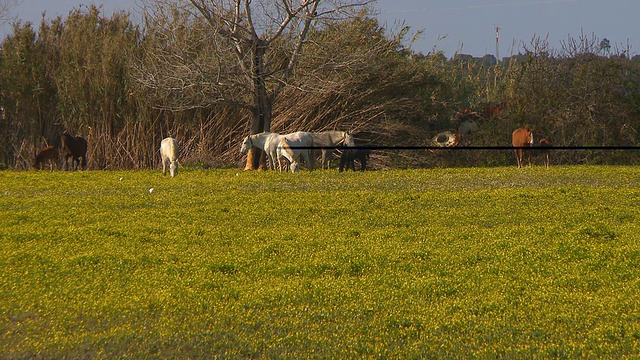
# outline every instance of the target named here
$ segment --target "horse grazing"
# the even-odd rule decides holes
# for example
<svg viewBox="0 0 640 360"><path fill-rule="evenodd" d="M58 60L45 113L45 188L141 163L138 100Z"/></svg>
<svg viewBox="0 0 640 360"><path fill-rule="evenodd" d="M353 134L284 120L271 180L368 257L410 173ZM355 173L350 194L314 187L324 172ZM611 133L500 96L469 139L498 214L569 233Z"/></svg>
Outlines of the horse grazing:
<svg viewBox="0 0 640 360"><path fill-rule="evenodd" d="M343 172L343 169L347 169L351 166L352 171L356 171L355 166L355 160L359 161L361 165L361 171L365 171L368 158L370 154L370 149L345 149L342 154L339 165L339 172Z"/></svg>
<svg viewBox="0 0 640 360"><path fill-rule="evenodd" d="M58 167L59 152L56 147L52 146L47 146L40 151L35 157L33 165L34 169L40 169L40 164L49 161L50 163L50 169L53 170L55 165L57 170Z"/></svg>
<svg viewBox="0 0 640 360"><path fill-rule="evenodd" d="M280 146L277 147L277 157L283 156L291 163L291 171L295 173L298 172L298 161L301 156L306 164L309 171L314 171L314 165L311 152L314 142L312 134L308 132L294 132L294 133L283 135L280 141Z"/></svg>
<svg viewBox="0 0 640 360"><path fill-rule="evenodd" d="M163 170L163 175L166 175L166 166L169 162L169 170L171 177L176 177L178 170L178 163L179 149L177 140L171 137L167 137L161 141L161 145L160 150L161 157Z"/></svg>
<svg viewBox="0 0 640 360"><path fill-rule="evenodd" d="M550 164L550 149L553 145L548 139L544 138L541 138L539 142L541 148L540 153L542 154L545 167L548 168Z"/></svg>
<svg viewBox="0 0 640 360"><path fill-rule="evenodd" d="M69 157L72 157L72 169L75 170L81 165L82 170L86 168L86 163L87 141L83 138L79 136L75 137L66 132L63 133L61 138L62 142L62 148L63 154L65 161L65 170L68 170L68 161ZM82 158L82 161L79 160Z"/></svg>
<svg viewBox="0 0 640 360"><path fill-rule="evenodd" d="M263 132L262 133L250 135L244 138L240 150L242 154L247 154L250 148L257 148L262 150L266 153L270 163L270 168L275 170L275 163L278 162L278 168L282 171L283 167L280 158L284 157L292 164L291 168L292 172L297 172L298 163L297 160L302 156L308 168L311 172L314 168L311 156L311 147L313 147L313 139L310 133L306 132L299 132L283 135L277 133ZM300 150L296 147L304 147Z"/></svg>
<svg viewBox="0 0 640 360"><path fill-rule="evenodd" d="M325 132L311 133L313 140L314 146L321 147L321 155L322 153L321 164L323 170L326 162L327 166L329 170L331 159L327 155L331 154L332 156L334 150L333 147L341 145L349 147L356 146L353 137L350 133L342 131L323 131Z"/></svg>
<svg viewBox="0 0 640 360"><path fill-rule="evenodd" d="M518 168L522 168L523 164L523 159L525 148L526 147L532 146L534 142L533 137L533 131L529 125L527 125L523 128L519 128L515 130L512 134L512 143L516 157L517 161ZM531 167L531 155L529 152L528 161Z"/></svg>

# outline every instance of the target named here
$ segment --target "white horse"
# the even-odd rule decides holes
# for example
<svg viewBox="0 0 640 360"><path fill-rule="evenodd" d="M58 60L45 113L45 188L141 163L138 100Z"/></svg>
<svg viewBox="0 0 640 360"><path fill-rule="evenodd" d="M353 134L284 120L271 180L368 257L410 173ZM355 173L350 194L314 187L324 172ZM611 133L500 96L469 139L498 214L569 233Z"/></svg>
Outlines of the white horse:
<svg viewBox="0 0 640 360"><path fill-rule="evenodd" d="M163 139L161 143L160 152L162 160L163 175L166 175L166 165L168 161L170 164L169 169L171 177L176 176L178 171L178 161L179 149L177 140L168 136L167 138Z"/></svg>
<svg viewBox="0 0 640 360"><path fill-rule="evenodd" d="M292 172L298 172L299 165L297 160L302 156L310 172L314 170L314 164L311 152L314 145L314 142L312 134L308 132L295 132L293 133L281 136L280 142L277 148L277 157L284 156L290 163Z"/></svg>
<svg viewBox="0 0 640 360"><path fill-rule="evenodd" d="M297 172L298 163L297 160L302 156L311 172L313 169L313 162L310 154L313 143L313 139L310 133L304 132L299 132L283 135L277 133L263 132L258 134L250 135L244 138L241 147L241 153L246 154L250 148L258 148L265 151L269 160L271 169L275 170L276 161L281 172L283 168L280 158L284 157L292 164L291 168L293 172ZM298 149L295 147L304 147L304 149Z"/></svg>
<svg viewBox="0 0 640 360"><path fill-rule="evenodd" d="M315 133L311 133L313 140L315 146L322 147L333 147L341 145L350 147L355 145L353 137L350 133L342 131L325 131L323 132ZM328 154L332 154L334 150L333 148L325 149L327 148L321 148L322 156L322 169L324 169L325 163L326 161L328 170L330 168L330 164L331 158L326 155Z"/></svg>
<svg viewBox="0 0 640 360"><path fill-rule="evenodd" d="M281 168L281 165L279 157L277 153L277 149L280 145L282 135L276 133L266 132L250 135L244 138L241 147L241 154L247 154L250 148L257 148L266 152L270 165L271 169L275 170L275 162L278 161L278 167Z"/></svg>

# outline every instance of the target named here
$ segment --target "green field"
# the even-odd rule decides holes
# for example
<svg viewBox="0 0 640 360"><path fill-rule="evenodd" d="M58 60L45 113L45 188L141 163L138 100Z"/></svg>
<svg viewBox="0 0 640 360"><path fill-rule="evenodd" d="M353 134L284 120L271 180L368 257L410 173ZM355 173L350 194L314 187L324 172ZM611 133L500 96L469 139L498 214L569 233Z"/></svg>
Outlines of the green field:
<svg viewBox="0 0 640 360"><path fill-rule="evenodd" d="M492 168L373 171L362 173L327 171L288 173L229 170L181 170L177 178L163 177L160 171L0 172L0 358L349 358L488 358L503 357L616 358L640 355L640 168L583 166L521 169Z"/></svg>

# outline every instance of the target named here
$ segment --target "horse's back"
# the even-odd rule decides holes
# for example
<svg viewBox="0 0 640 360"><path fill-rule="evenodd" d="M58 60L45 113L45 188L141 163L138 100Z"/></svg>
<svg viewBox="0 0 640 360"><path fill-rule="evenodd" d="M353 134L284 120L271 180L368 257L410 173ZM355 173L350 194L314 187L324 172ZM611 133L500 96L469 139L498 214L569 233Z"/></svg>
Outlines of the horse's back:
<svg viewBox="0 0 640 360"><path fill-rule="evenodd" d="M347 146L353 146L353 138L348 132L333 130L329 130L331 131L315 132L310 133L312 137L315 144L321 146L333 146L339 144L337 143L345 142Z"/></svg>
<svg viewBox="0 0 640 360"><path fill-rule="evenodd" d="M52 146L48 146L44 148L38 153L37 157L43 159L47 159L53 157L57 157L58 155L58 151L56 147Z"/></svg>
<svg viewBox="0 0 640 360"><path fill-rule="evenodd" d="M540 141L540 146L543 147L549 148L553 146L553 144L546 138L542 138Z"/></svg>
<svg viewBox="0 0 640 360"><path fill-rule="evenodd" d="M59 154L57 148L53 146L48 146L44 148L39 152L37 154L34 161L34 165L35 167L39 166L40 163L44 163L48 160L52 160L57 161Z"/></svg>
<svg viewBox="0 0 640 360"><path fill-rule="evenodd" d="M65 132L61 137L62 148L65 154L70 154L79 157L84 157L87 151L88 144L87 140L80 136L75 137Z"/></svg>
<svg viewBox="0 0 640 360"><path fill-rule="evenodd" d="M161 155L163 158L167 158L174 162L178 158L178 144L177 140L171 137L167 137L161 141Z"/></svg>
<svg viewBox="0 0 640 360"><path fill-rule="evenodd" d="M296 132L295 132L285 135L285 137L289 143L306 143L313 142L313 134L309 132L300 131Z"/></svg>
<svg viewBox="0 0 640 360"><path fill-rule="evenodd" d="M314 143L315 143L321 146L328 146L333 145L332 141L331 132L326 131L324 132L315 132L311 133Z"/></svg>
<svg viewBox="0 0 640 360"><path fill-rule="evenodd" d="M528 126L524 128L519 128L515 130L512 134L512 145L516 147L521 147L531 143L532 141L531 136L532 132Z"/></svg>

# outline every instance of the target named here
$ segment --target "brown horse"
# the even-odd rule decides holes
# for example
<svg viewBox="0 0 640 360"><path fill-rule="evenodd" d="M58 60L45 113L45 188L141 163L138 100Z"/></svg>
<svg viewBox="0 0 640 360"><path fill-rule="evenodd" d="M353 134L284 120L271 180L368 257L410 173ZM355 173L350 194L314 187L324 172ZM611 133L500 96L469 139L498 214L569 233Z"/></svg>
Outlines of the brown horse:
<svg viewBox="0 0 640 360"><path fill-rule="evenodd" d="M503 101L500 103L486 108L483 112L484 115L487 119L492 118L498 115L504 110L507 108L507 101Z"/></svg>
<svg viewBox="0 0 640 360"><path fill-rule="evenodd" d="M523 128L520 128L515 130L512 134L512 143L516 157L517 161L518 168L522 168L523 164L524 148L532 145L534 140L533 139L533 131L529 125L527 125ZM528 159L529 164L531 167L531 155L529 152Z"/></svg>
<svg viewBox="0 0 640 360"><path fill-rule="evenodd" d="M41 169L40 164L49 161L51 170L54 170L54 165L57 170L58 166L58 160L59 154L57 149L53 146L47 146L40 151L35 157L33 165L34 169Z"/></svg>
<svg viewBox="0 0 640 360"><path fill-rule="evenodd" d="M75 137L66 132L62 134L62 149L65 161L65 170L68 170L68 161L69 157L72 157L72 169L75 170L81 165L82 170L86 168L86 163L87 141L83 138L79 136ZM80 158L83 158L81 163Z"/></svg>
<svg viewBox="0 0 640 360"><path fill-rule="evenodd" d="M544 164L546 168L548 168L550 164L550 149L553 145L548 139L544 138L543 138L538 142L540 143L540 147L543 148L540 152L544 158Z"/></svg>

